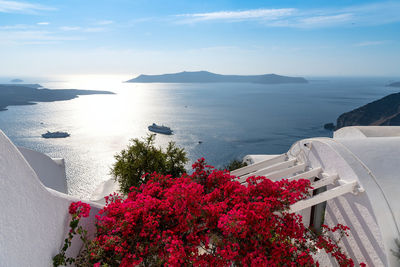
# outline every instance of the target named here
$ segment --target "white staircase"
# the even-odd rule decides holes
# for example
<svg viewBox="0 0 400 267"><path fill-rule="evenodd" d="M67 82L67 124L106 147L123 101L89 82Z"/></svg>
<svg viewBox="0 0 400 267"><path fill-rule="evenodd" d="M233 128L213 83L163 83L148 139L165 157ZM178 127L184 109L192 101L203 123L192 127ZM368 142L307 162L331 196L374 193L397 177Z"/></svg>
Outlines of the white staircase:
<svg viewBox="0 0 400 267"><path fill-rule="evenodd" d="M290 158L285 154L281 154L276 157L253 164L236 170L231 172L231 174L239 178L240 182L244 183L248 177L255 176L264 176L272 180L293 178L297 175L304 174L300 178L307 178L308 176L311 178L317 176L321 172L320 168L313 170L307 167L305 163L301 162L296 158Z"/></svg>
<svg viewBox="0 0 400 267"><path fill-rule="evenodd" d="M295 212L302 210L342 195L348 193L358 194L359 190L357 181L348 182L340 179L338 175L325 173L321 167L312 168L305 163L296 158L291 158L286 154L281 154L276 157L266 160L232 171L231 174L236 176L241 183L246 183L246 178L253 176L264 176L269 179L272 180L288 179L290 181L301 179L310 179L312 189L310 191L329 185L333 185L335 186L326 191L319 194L298 202L292 205L290 211Z"/></svg>

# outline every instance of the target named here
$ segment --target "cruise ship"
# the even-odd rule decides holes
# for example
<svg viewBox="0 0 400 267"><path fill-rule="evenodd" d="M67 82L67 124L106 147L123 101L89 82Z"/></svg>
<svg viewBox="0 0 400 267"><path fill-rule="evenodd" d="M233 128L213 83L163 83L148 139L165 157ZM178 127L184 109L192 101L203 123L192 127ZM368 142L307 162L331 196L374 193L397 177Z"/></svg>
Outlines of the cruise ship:
<svg viewBox="0 0 400 267"><path fill-rule="evenodd" d="M43 138L65 138L70 136L70 134L66 132L59 132L61 131L53 132L47 131L47 133L43 134L42 135Z"/></svg>
<svg viewBox="0 0 400 267"><path fill-rule="evenodd" d="M153 132L169 135L171 135L173 131L168 127L166 126L161 125L161 126L158 125L154 123L152 125L148 126L148 130Z"/></svg>

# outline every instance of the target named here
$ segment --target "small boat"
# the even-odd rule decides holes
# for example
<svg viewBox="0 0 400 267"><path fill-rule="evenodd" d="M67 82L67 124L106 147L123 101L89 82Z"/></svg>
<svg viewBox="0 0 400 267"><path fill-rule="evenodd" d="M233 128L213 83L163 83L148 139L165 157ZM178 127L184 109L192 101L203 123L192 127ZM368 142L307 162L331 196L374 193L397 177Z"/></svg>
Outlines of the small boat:
<svg viewBox="0 0 400 267"><path fill-rule="evenodd" d="M148 126L148 130L153 132L169 135L171 135L173 131L168 127L166 126L161 125L161 126L158 125L154 123L152 125Z"/></svg>
<svg viewBox="0 0 400 267"><path fill-rule="evenodd" d="M43 134L42 135L43 138L65 138L70 136L70 134L66 132L59 132L61 131L53 132L47 131L47 133Z"/></svg>

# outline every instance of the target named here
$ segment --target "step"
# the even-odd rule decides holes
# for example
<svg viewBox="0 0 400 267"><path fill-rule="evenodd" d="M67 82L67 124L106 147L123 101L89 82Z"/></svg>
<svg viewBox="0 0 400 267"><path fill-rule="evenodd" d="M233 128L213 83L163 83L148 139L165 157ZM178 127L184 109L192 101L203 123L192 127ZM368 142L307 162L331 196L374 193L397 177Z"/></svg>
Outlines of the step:
<svg viewBox="0 0 400 267"><path fill-rule="evenodd" d="M316 181L312 183L311 182L311 187L313 187L313 190L323 187L330 184L334 184L335 182L339 180L339 176L337 174L329 175L325 175L323 172L322 176L325 177L320 180Z"/></svg>
<svg viewBox="0 0 400 267"><path fill-rule="evenodd" d="M262 175L271 180L276 180L285 178L299 172L301 172L305 170L306 166L305 164L298 164L288 168L271 172L264 175ZM240 177L240 180L238 180L242 183L246 182L246 180L248 176L253 176L250 174L247 176Z"/></svg>
<svg viewBox="0 0 400 267"><path fill-rule="evenodd" d="M320 167L318 167L307 171L288 178L289 182L290 181L301 179L311 179L315 177L317 177L321 174L322 170L322 168Z"/></svg>
<svg viewBox="0 0 400 267"><path fill-rule="evenodd" d="M245 179L251 176L265 176L271 173L276 171L283 170L287 169L293 166L297 163L297 159L293 159L279 163L276 164L256 171L242 176L239 178L243 179L241 178Z"/></svg>
<svg viewBox="0 0 400 267"><path fill-rule="evenodd" d="M283 179L294 175L295 174L300 172L304 172L306 168L306 164L299 164L295 165L286 169L276 171L265 175L268 179L273 180Z"/></svg>
<svg viewBox="0 0 400 267"><path fill-rule="evenodd" d="M357 185L357 181L352 181L354 182L345 183L339 186L333 188L317 195L308 199L302 200L299 201L292 205L291 204L290 211L291 213L299 211L313 206L348 193L353 193L354 195Z"/></svg>
<svg viewBox="0 0 400 267"><path fill-rule="evenodd" d="M237 176L237 177L254 172L261 169L274 165L278 163L283 162L287 159L287 155L286 154L282 154L274 158L266 160L247 166L241 168L233 171L232 170L231 175Z"/></svg>

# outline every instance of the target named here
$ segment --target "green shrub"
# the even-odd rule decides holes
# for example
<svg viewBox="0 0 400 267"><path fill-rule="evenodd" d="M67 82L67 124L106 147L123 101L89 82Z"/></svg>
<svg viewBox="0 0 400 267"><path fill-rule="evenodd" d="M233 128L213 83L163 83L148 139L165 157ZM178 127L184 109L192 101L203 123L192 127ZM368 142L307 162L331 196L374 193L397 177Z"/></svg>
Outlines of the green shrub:
<svg viewBox="0 0 400 267"><path fill-rule="evenodd" d="M234 170L247 166L247 163L236 159L235 159L231 161L228 164L222 168L225 170L234 171Z"/></svg>
<svg viewBox="0 0 400 267"><path fill-rule="evenodd" d="M184 165L188 160L186 156L186 152L182 148L178 148L174 142L169 142L168 146L165 151L154 146L155 134L151 134L142 141L136 138L131 140L131 144L125 149L115 156L116 161L111 169L111 173L120 186L121 192L127 194L132 186L137 187L146 182L149 174L156 172L160 174L169 174L176 178L186 172Z"/></svg>

